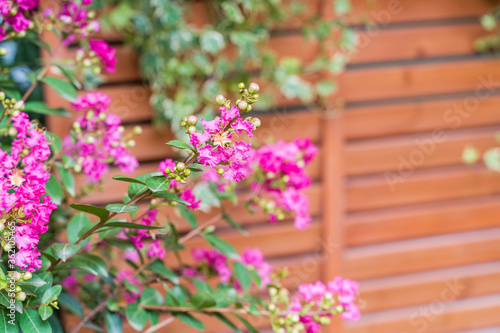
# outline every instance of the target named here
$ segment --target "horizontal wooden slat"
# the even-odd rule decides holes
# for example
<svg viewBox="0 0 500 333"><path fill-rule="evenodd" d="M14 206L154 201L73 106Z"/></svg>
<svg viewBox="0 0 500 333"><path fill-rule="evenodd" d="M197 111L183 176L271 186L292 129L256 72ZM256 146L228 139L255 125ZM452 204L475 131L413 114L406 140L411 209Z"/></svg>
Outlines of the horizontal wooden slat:
<svg viewBox="0 0 500 333"><path fill-rule="evenodd" d="M357 139L422 132L431 132L436 129L452 130L500 123L500 115L498 108L500 97L494 96L481 100L478 106L472 108L468 105L472 105L468 97L474 97L474 94L468 94L463 97L436 101L424 101L379 105L372 105L360 107L347 108L345 114L345 131L347 139Z"/></svg>
<svg viewBox="0 0 500 333"><path fill-rule="evenodd" d="M356 246L414 238L451 233L484 229L495 227L500 227L500 211L500 196L488 196L486 197L472 198L441 203L440 202L407 207L392 208L374 212L372 211L354 213L348 214L345 229L345 242L347 246Z"/></svg>
<svg viewBox="0 0 500 333"><path fill-rule="evenodd" d="M443 200L453 200L470 197L500 193L500 174L478 166L465 166L444 168L437 170L427 170L417 171L405 178L393 173L388 173L384 175L367 177L356 177L347 181L346 196L348 211L355 211L376 209L424 203Z"/></svg>
<svg viewBox="0 0 500 333"><path fill-rule="evenodd" d="M436 302L430 303L423 307L415 307L389 311L381 313L368 314L362 317L360 321L347 325L346 333L377 333L400 332L413 332L419 329L428 333L451 333L462 330L472 330L477 333L476 329L498 325L500 325L500 316L497 315L500 311L500 294L475 298L453 302L440 302L438 294Z"/></svg>
<svg viewBox="0 0 500 333"><path fill-rule="evenodd" d="M477 23L472 24L427 26L396 29L372 30L358 31L359 41L356 54L350 63L383 62L399 60L424 59L428 58L470 54L474 53L473 43L479 37L484 36L484 29ZM454 38L459 35L461 38Z"/></svg>
<svg viewBox="0 0 500 333"><path fill-rule="evenodd" d="M480 93L484 95L490 89L498 88L500 84L500 59L475 59L467 60L413 64L394 66L385 66L379 67L350 69L339 77L339 95L351 102L369 100L379 100L389 98L407 97L432 94L441 94L465 91L474 91L478 86L482 89Z"/></svg>
<svg viewBox="0 0 500 333"><path fill-rule="evenodd" d="M377 139L364 140L347 143L345 156L346 172L349 176L365 174L380 173L391 171L404 173L413 170L435 167L463 164L462 153L467 144L474 147L482 153L498 144L494 137L499 127L486 128L460 131L451 131L446 133L440 130L435 132L409 136Z"/></svg>
<svg viewBox="0 0 500 333"><path fill-rule="evenodd" d="M428 304L440 297L450 298L454 300L500 293L500 284L496 283L500 278L500 262L490 263L439 270L400 276L363 281L360 286L360 297L362 305L362 314L411 306Z"/></svg>
<svg viewBox="0 0 500 333"><path fill-rule="evenodd" d="M402 242L397 242L353 248L346 251L346 276L355 279L368 279L394 275L411 273L428 270L500 260L500 228L424 238Z"/></svg>

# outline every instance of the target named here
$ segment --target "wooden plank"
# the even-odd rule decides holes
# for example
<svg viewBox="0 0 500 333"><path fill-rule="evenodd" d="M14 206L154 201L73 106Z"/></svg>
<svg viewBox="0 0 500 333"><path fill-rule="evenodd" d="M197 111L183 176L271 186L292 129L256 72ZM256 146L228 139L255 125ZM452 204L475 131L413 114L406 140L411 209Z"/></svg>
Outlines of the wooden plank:
<svg viewBox="0 0 500 333"><path fill-rule="evenodd" d="M497 282L500 278L500 262L490 263L424 272L407 275L390 277L364 281L360 284L360 298L363 305L361 310L363 314L431 303L437 298L453 296L455 300L500 293L500 286Z"/></svg>
<svg viewBox="0 0 500 333"><path fill-rule="evenodd" d="M448 25L428 26L394 29L386 29L375 32L369 29L365 31L358 31L359 41L357 48L357 52L350 63L358 63L383 62L401 60L412 60L459 55L472 54L476 53L473 47L475 39L485 35L485 32L481 25L476 23L459 25Z"/></svg>
<svg viewBox="0 0 500 333"><path fill-rule="evenodd" d="M476 148L482 153L498 144L494 136L498 131L498 127L488 127L490 128L472 129L457 131L450 131L442 135L438 135L434 132L417 135L354 141L347 143L345 156L346 172L349 176L378 173L390 171L404 171L463 164L462 153L466 146L470 145Z"/></svg>
<svg viewBox="0 0 500 333"><path fill-rule="evenodd" d="M428 270L493 261L500 261L500 228L439 236L375 245L365 246L348 249L345 254L346 258L346 267L347 277L360 280L383 277L401 274L405 274Z"/></svg>
<svg viewBox="0 0 500 333"><path fill-rule="evenodd" d="M500 206L498 204L500 196L489 196L485 197L470 198L442 203L436 202L409 207L399 207L376 211L371 211L352 213L347 216L345 242L347 246L357 246L429 236L499 227Z"/></svg>
<svg viewBox="0 0 500 333"><path fill-rule="evenodd" d="M362 17L366 17L372 22L380 27L385 27L391 23L410 21L420 21L435 20L452 19L464 17L473 17L482 15L491 10L494 4L487 0L442 0L438 1L428 0L421 0L417 1L407 0L379 0L375 1L355 0L353 2L354 15ZM333 7L328 1L324 7L324 14L326 18L334 18Z"/></svg>
<svg viewBox="0 0 500 333"><path fill-rule="evenodd" d="M345 130L347 139L357 139L422 132L431 132L437 128L445 130L466 128L496 124L500 123L500 115L498 108L500 97L493 95L486 99L480 100L478 106L474 108L469 107L467 95L461 98L432 101L423 101L378 105L372 105L360 107L346 108L345 113Z"/></svg>
<svg viewBox="0 0 500 333"><path fill-rule="evenodd" d="M438 62L367 68L350 69L339 77L339 96L350 102L415 96L441 94L466 91L471 91L471 97L475 97L474 92L477 87L482 87L480 92L484 97L490 89L494 90L500 86L500 59L475 59L467 61L463 60L456 61Z"/></svg>
<svg viewBox="0 0 500 333"><path fill-rule="evenodd" d="M500 193L500 174L478 166L465 166L461 167L450 167L437 170L423 170L408 174L404 177L394 173L388 173L384 175L368 177L358 177L348 180L346 193L348 211L357 211L417 204L445 200L454 200L477 196Z"/></svg>
<svg viewBox="0 0 500 333"><path fill-rule="evenodd" d="M473 332L478 332L482 328L500 325L500 316L497 315L500 311L500 295L497 294L489 296L481 297L452 302L443 302L439 300L439 294L436 301L428 304L424 307L421 306L364 315L359 322L351 323L348 327L347 332L352 333L377 333L400 332L413 332L417 330L421 330L427 333L450 333L462 330L473 330Z"/></svg>

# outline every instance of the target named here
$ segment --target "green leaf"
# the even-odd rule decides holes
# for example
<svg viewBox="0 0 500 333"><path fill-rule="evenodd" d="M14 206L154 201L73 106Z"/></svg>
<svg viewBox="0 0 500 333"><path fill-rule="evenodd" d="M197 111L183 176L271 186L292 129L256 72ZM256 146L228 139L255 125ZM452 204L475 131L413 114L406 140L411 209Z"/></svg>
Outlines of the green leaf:
<svg viewBox="0 0 500 333"><path fill-rule="evenodd" d="M155 192L168 191L170 186L170 180L165 176L155 176L148 178L146 182L146 186L152 191Z"/></svg>
<svg viewBox="0 0 500 333"><path fill-rule="evenodd" d="M51 306L45 305L43 305L38 308L38 312L40 316L43 321L47 320L48 318L52 316L53 312L53 310Z"/></svg>
<svg viewBox="0 0 500 333"><path fill-rule="evenodd" d="M141 308L140 308L138 303L135 303L127 305L125 313L126 313L126 317L129 323L135 330L140 331L145 327L147 320L147 314L145 310Z"/></svg>
<svg viewBox="0 0 500 333"><path fill-rule="evenodd" d="M68 68L58 65L58 67L67 79L78 89L82 89L82 86L80 82L78 81L74 75Z"/></svg>
<svg viewBox="0 0 500 333"><path fill-rule="evenodd" d="M63 329L60 321L58 317L56 316L51 316L48 320L52 330L52 333L65 333Z"/></svg>
<svg viewBox="0 0 500 333"><path fill-rule="evenodd" d="M208 292L199 292L191 297L191 302L195 307L199 309L203 308L212 307L216 305L216 302L213 296Z"/></svg>
<svg viewBox="0 0 500 333"><path fill-rule="evenodd" d="M244 318L241 316L237 314L234 314L234 316L238 318L245 326L250 332L255 333L259 333L259 331L249 322ZM260 316L260 313L259 314Z"/></svg>
<svg viewBox="0 0 500 333"><path fill-rule="evenodd" d="M189 205L189 202L184 201L174 194L168 191L163 191L159 192L154 192L153 191L152 196L166 199L170 201L176 202L180 203L184 205Z"/></svg>
<svg viewBox="0 0 500 333"><path fill-rule="evenodd" d="M59 296L62 290L62 286L60 285L57 285L53 286L44 292L42 299L42 303L44 304L48 304L50 303Z"/></svg>
<svg viewBox="0 0 500 333"><path fill-rule="evenodd" d="M0 332L5 333L18 333L19 329L18 322L14 316L14 318L10 318L9 316L8 309L0 309Z"/></svg>
<svg viewBox="0 0 500 333"><path fill-rule="evenodd" d="M169 280L170 281L175 284L179 284L179 279L177 275L171 270L167 267L161 261L157 260L152 263L148 266L148 269Z"/></svg>
<svg viewBox="0 0 500 333"><path fill-rule="evenodd" d="M54 155L60 152L62 145L61 139L56 135L52 133L48 132L46 132L45 135L50 146L51 151Z"/></svg>
<svg viewBox="0 0 500 333"><path fill-rule="evenodd" d="M24 111L32 113L35 113L47 115L52 115L56 116L69 117L70 113L64 109L62 108L51 108L47 106L44 102L38 101L30 101L25 103L25 106Z"/></svg>
<svg viewBox="0 0 500 333"><path fill-rule="evenodd" d="M138 286L135 285L128 281L124 279L123 281L124 285L128 288L127 289L134 293L139 293L139 289Z"/></svg>
<svg viewBox="0 0 500 333"><path fill-rule="evenodd" d="M77 263L77 267L86 271L94 275L103 277L109 284L110 278L107 265L102 258L86 253L82 253L73 257L73 262Z"/></svg>
<svg viewBox="0 0 500 333"><path fill-rule="evenodd" d="M63 307L80 317L83 318L84 314L84 311L82 306L78 300L72 296L64 292L63 292L59 295L58 299L58 303Z"/></svg>
<svg viewBox="0 0 500 333"><path fill-rule="evenodd" d="M344 15L348 13L351 9L351 1L349 0L335 0L334 4L334 8L335 12L339 15Z"/></svg>
<svg viewBox="0 0 500 333"><path fill-rule="evenodd" d="M62 80L54 77L50 77L46 76L40 80L48 85L57 93L62 97L67 100L71 102L74 102L77 97L77 92L76 90L71 83Z"/></svg>
<svg viewBox="0 0 500 333"><path fill-rule="evenodd" d="M194 149L191 145L186 143L186 142L178 140L172 140L166 143L166 144L179 149L185 149L189 150L194 151Z"/></svg>
<svg viewBox="0 0 500 333"><path fill-rule="evenodd" d="M257 317L261 315L261 314L258 308L255 304L251 304L249 307L249 311L251 315L256 316L257 316Z"/></svg>
<svg viewBox="0 0 500 333"><path fill-rule="evenodd" d="M57 205L59 205L62 203L63 195L63 191L61 186L57 180L53 175L50 175L50 177L45 186L46 190L46 194L50 197L51 201Z"/></svg>
<svg viewBox="0 0 500 333"><path fill-rule="evenodd" d="M139 180L132 178L118 175L113 177L114 180L126 182L130 183L134 183L143 185L147 185L145 183Z"/></svg>
<svg viewBox="0 0 500 333"><path fill-rule="evenodd" d="M109 215L109 211L101 207L94 206L90 205L75 204L71 204L70 207L79 211L85 212L94 215L98 217L102 220L106 219Z"/></svg>
<svg viewBox="0 0 500 333"><path fill-rule="evenodd" d="M18 285L23 286L28 286L41 287L47 284L47 282L42 279L36 274L32 274L32 278L29 280L24 280L18 283Z"/></svg>
<svg viewBox="0 0 500 333"><path fill-rule="evenodd" d="M128 190L128 194L131 199L135 198L137 195L142 193L149 189L147 187L145 184L148 178L155 176L161 175L161 173L159 172L152 172L154 173L149 173L140 175L135 178L141 182L143 183L130 183L129 186Z"/></svg>
<svg viewBox="0 0 500 333"><path fill-rule="evenodd" d="M10 305L11 299L8 295L8 293L6 289L2 289L4 290L0 290L0 304L6 307L9 307Z"/></svg>
<svg viewBox="0 0 500 333"><path fill-rule="evenodd" d="M251 284L251 278L249 273L247 269L244 265L237 261L234 265L234 272L243 289L247 292L250 288Z"/></svg>
<svg viewBox="0 0 500 333"><path fill-rule="evenodd" d="M106 310L104 314L104 317L107 330L108 333L122 333L123 331L123 327L121 319L119 315L115 313L111 313L111 312Z"/></svg>
<svg viewBox="0 0 500 333"><path fill-rule="evenodd" d="M20 327L23 332L30 333L51 333L52 331L50 324L47 322L42 320L37 312L37 310L29 308L24 311L20 316Z"/></svg>
<svg viewBox="0 0 500 333"><path fill-rule="evenodd" d="M163 229L163 227L152 226L125 222L109 222L111 223L107 223L102 227L116 227L120 228L139 229L151 230L156 229Z"/></svg>
<svg viewBox="0 0 500 333"><path fill-rule="evenodd" d="M63 185L68 193L73 197L75 196L75 181L73 176L70 171L63 166L61 165L57 165L57 169Z"/></svg>
<svg viewBox="0 0 500 333"><path fill-rule="evenodd" d="M208 285L208 283L202 280L195 278L193 278L192 281L196 288L199 292L206 292L213 293L213 289Z"/></svg>
<svg viewBox="0 0 500 333"><path fill-rule="evenodd" d="M205 330L205 327L202 322L190 315L190 314L178 312L179 313L171 313L177 318L184 323L196 329L203 331Z"/></svg>
<svg viewBox="0 0 500 333"><path fill-rule="evenodd" d="M70 221L67 227L67 233L68 241L73 244L81 237L92 228L92 224L91 224L90 220L84 213L80 212L73 216Z"/></svg>
<svg viewBox="0 0 500 333"><path fill-rule="evenodd" d="M336 85L333 81L329 80L323 80L325 81L321 81L316 84L316 88L317 92L320 96L325 97L331 95L336 89Z"/></svg>
<svg viewBox="0 0 500 333"><path fill-rule="evenodd" d="M203 236L210 245L211 245L220 252L225 255L231 258L235 259L239 258L239 256L237 252L234 248L233 246L221 239L217 236L213 234L204 234Z"/></svg>
<svg viewBox="0 0 500 333"><path fill-rule="evenodd" d="M128 213L137 211L139 208L140 207L134 204L133 205L117 204L109 204L106 206L106 210L110 211L108 212L121 213Z"/></svg>
<svg viewBox="0 0 500 333"><path fill-rule="evenodd" d="M193 229L197 227L197 221L196 217L192 211L188 210L186 206L178 206L178 208L181 214L184 219Z"/></svg>
<svg viewBox="0 0 500 333"><path fill-rule="evenodd" d="M247 236L248 236L248 232L245 230L235 221L228 215L224 214L223 219L229 223L233 228L239 231L242 235Z"/></svg>
<svg viewBox="0 0 500 333"><path fill-rule="evenodd" d="M152 305L156 306L163 305L163 298L161 294L155 289L149 287L144 289L141 295L140 300L140 304L143 305Z"/></svg>
<svg viewBox="0 0 500 333"><path fill-rule="evenodd" d="M200 45L203 50L204 51L211 54L216 54L225 47L225 41L223 35L217 31L213 30L205 30L200 37Z"/></svg>
<svg viewBox="0 0 500 333"><path fill-rule="evenodd" d="M55 256L60 259L64 262L83 247L84 243L81 243L77 245L73 244L68 244L56 243L51 246L51 248L53 251Z"/></svg>
<svg viewBox="0 0 500 333"><path fill-rule="evenodd" d="M214 316L218 319L223 323L232 329L233 331L241 333L242 331L238 329L238 327L225 316L223 314L219 313L215 313Z"/></svg>

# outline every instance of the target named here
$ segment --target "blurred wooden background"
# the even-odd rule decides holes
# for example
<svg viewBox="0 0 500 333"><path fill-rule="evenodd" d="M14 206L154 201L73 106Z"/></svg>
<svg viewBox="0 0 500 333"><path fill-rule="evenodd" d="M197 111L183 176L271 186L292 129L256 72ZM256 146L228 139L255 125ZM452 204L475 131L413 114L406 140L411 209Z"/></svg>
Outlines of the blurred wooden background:
<svg viewBox="0 0 500 333"><path fill-rule="evenodd" d="M483 151L496 144L494 137L500 125L500 59L476 54L473 48L474 39L485 34L477 19L495 5L497 1L479 0L375 0L368 12L374 24L370 29L360 29L360 50L339 81L339 96L347 101L344 112L336 118L325 119L321 114L290 101L278 99L279 108L262 116L265 129L259 129L258 140L271 136L277 138L311 137L319 146L321 153L309 169L314 182L309 192L313 225L304 232L297 231L290 221L269 225L263 216L240 212L236 214L250 232L248 239L228 229L220 233L241 251L247 246L259 246L270 261L278 267L289 265L293 274L286 282L291 288L300 283L341 275L361 281L362 317L361 321L328 330L340 333L487 333L500 331L500 173L487 171L483 165L467 166L461 162L462 149L469 143ZM107 83L100 88L113 98L113 112L123 117L128 128L140 123L144 129L133 151L142 163L136 174L157 170L158 162L172 153L164 144L172 137L168 130L156 131L150 124L152 113L148 103L149 93L137 70L137 55L121 44L118 36L108 36L118 49L119 62L116 74L107 76ZM312 59L316 51L314 45L304 45L300 33L291 26L289 33L273 38L272 45L280 54ZM124 184L107 180L107 191L94 194L87 202L98 204L121 201ZM69 122L49 119L50 131L67 133ZM193 11L195 24L206 22L202 2L195 2ZM186 325L174 322L163 330L171 332L188 332ZM47 89L45 99L54 106L65 104ZM217 322L209 320L209 332L228 331ZM354 0L355 12L364 11L365 0ZM326 16L333 14L326 6L321 13ZM294 106L294 111L288 112L283 105Z"/></svg>

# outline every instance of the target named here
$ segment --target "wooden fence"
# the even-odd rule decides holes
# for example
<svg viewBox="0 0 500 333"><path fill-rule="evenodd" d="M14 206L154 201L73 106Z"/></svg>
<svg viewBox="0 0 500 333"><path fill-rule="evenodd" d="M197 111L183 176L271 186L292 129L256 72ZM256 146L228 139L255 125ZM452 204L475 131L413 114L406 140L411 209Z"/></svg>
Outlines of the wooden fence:
<svg viewBox="0 0 500 333"><path fill-rule="evenodd" d="M346 101L345 111L335 118L326 118L311 110L284 112L282 108L262 116L264 127L261 131L261 138L271 135L277 138L311 137L320 147L320 155L309 169L314 182L309 191L313 221L311 227L301 232L295 229L290 221L277 224L267 224L263 215L251 215L242 211L236 214L251 233L248 238L223 229L220 233L240 250L250 245L260 247L274 265L291 265L292 276L286 282L292 288L299 283L341 275L360 281L363 318L358 322L343 325L337 322L328 332L365 333L431 333L500 332L500 173L488 171L483 165L467 166L461 162L462 151L468 143L483 151L496 144L494 136L500 125L500 59L475 54L473 41L484 33L477 18L495 5L495 0L375 0L369 12L374 25L362 31L359 51L339 81L339 97ZM136 174L155 170L159 161L172 153L164 144L172 136L168 130L158 131L148 124L153 112L148 103L148 87L142 83L136 65L137 57L129 48L118 46L119 63L116 74L110 75L101 90L113 98L112 110L123 117L129 128L140 122L145 130L133 151L142 163ZM307 60L314 58L316 48L303 46L299 32L273 38L272 45L279 53L297 56ZM106 180L107 191L95 194L87 201L98 204L120 200L124 184ZM49 118L50 129L59 133L67 132L69 123ZM201 9L204 3L196 2L194 12L199 24L206 22ZM222 332L228 329L208 319L208 332ZM52 92L46 91L46 100L54 106L64 104ZM188 332L183 324L175 322L166 328L169 332ZM355 11L362 12L365 0L354 0ZM334 15L326 6L321 13L327 17ZM294 102L279 100L286 105Z"/></svg>

